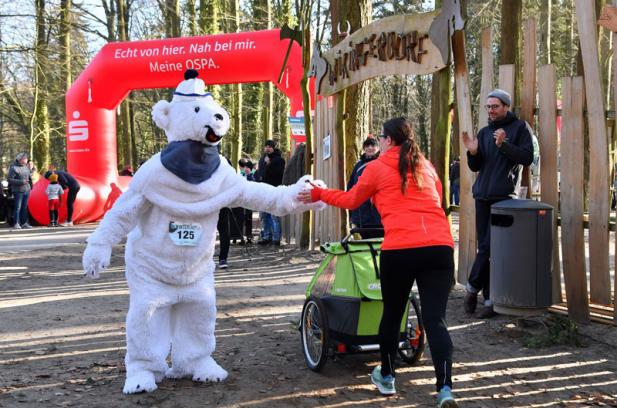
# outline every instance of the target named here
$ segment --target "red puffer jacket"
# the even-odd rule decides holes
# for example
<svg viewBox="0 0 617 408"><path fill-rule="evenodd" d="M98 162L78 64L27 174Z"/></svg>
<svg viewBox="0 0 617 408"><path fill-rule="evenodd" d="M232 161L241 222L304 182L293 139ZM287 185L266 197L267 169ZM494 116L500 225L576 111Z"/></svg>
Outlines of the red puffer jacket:
<svg viewBox="0 0 617 408"><path fill-rule="evenodd" d="M441 205L442 186L434 168L428 160L424 159L420 162L419 171L422 176L422 186L420 190L409 172L407 177L408 183L405 196L401 191L401 178L398 171L399 147L395 146L386 151L376 160L369 163L355 186L348 192L338 190L315 188L311 193L313 201L321 201L340 208L355 209L370 197L380 214L385 231L382 249L389 250L443 245L453 247L453 240L449 224Z"/></svg>

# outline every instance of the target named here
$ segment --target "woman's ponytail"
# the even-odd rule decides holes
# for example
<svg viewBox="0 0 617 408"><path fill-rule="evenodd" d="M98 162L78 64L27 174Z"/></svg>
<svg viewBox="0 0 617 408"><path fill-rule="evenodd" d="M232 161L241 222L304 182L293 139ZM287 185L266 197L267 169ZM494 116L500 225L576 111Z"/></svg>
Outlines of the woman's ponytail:
<svg viewBox="0 0 617 408"><path fill-rule="evenodd" d="M404 196L408 185L407 173L411 170L413 180L420 190L422 187L422 177L418 169L422 159L422 154L418 145L416 142L412 124L404 117L391 119L384 123L384 134L391 137L395 145L400 146L399 157L399 163L398 167L401 180L401 191Z"/></svg>

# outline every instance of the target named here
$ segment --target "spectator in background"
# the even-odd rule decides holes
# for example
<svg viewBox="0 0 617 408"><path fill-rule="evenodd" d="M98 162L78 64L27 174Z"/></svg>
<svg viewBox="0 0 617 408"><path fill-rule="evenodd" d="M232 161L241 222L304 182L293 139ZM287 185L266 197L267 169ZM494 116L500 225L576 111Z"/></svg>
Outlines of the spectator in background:
<svg viewBox="0 0 617 408"><path fill-rule="evenodd" d="M24 228L28 229L33 227L28 222L28 212L27 208L29 197L32 187L32 181L30 167L28 164L28 154L24 152L17 154L16 159L9 169L8 180L10 188L14 197L14 222L13 229L20 229Z"/></svg>
<svg viewBox="0 0 617 408"><path fill-rule="evenodd" d="M58 175L58 181L64 191L68 189L67 204L67 220L61 224L63 226L73 226L74 203L77 195L80 189L80 184L72 175L65 171L59 170L53 165L50 165L48 170L44 176L47 180L54 173Z"/></svg>
<svg viewBox="0 0 617 408"><path fill-rule="evenodd" d="M50 222L49 226L54 227L58 226L58 211L60 207L62 197L64 192L61 186L58 182L58 174L51 174L49 177L50 184L46 187L46 194L48 198L48 207L50 219Z"/></svg>
<svg viewBox="0 0 617 408"><path fill-rule="evenodd" d="M252 232L253 228L252 221L253 211L249 209L244 209L243 218L243 233L246 238L247 244L252 244ZM255 178L253 170L253 163L248 159L241 159L239 162L240 174L248 180L246 181L255 181Z"/></svg>
<svg viewBox="0 0 617 408"><path fill-rule="evenodd" d="M262 182L269 184L276 187L282 184L282 180L285 167L285 161L282 157L276 141L272 140L267 140L264 147L263 168L260 161L259 173ZM262 238L259 244L264 245L272 244L278 246L280 245L281 231L280 218L274 215L267 213L263 213L263 233Z"/></svg>
<svg viewBox="0 0 617 408"><path fill-rule="evenodd" d="M507 92L496 88L488 95L485 108L488 112L488 125L480 129L476 137L465 132L462 133L464 145L467 151L467 164L471 171L479 173L471 191L475 200L477 247L477 254L469 276L463 305L466 312L470 314L476 310L478 294L482 290L485 307L479 313L479 318L489 318L495 315L490 297L490 225L491 205L514 196L522 166L527 166L532 163L534 149L531 135L527 123L510 111L511 97Z"/></svg>
<svg viewBox="0 0 617 408"><path fill-rule="evenodd" d="M379 157L379 145L377 140L372 137L368 137L363 143L363 152L353 169L347 185L348 192L357 183L359 178L368 164ZM352 224L356 227L363 228L383 228L380 215L369 199L363 203L357 208L350 211L351 219ZM363 231L360 234L363 239L379 237L385 236L383 230L377 230L375 231Z"/></svg>
<svg viewBox="0 0 617 408"><path fill-rule="evenodd" d="M11 212L9 202L8 181L4 180L1 180L0 187L0 221L6 221L9 226L13 224Z"/></svg>
<svg viewBox="0 0 617 408"><path fill-rule="evenodd" d="M228 267L227 260L229 251L230 243L230 219L233 215L230 208L225 207L220 209L219 214L219 218L217 224L217 230L219 234L219 262L218 267L221 269L225 269Z"/></svg>
<svg viewBox="0 0 617 408"><path fill-rule="evenodd" d="M460 197L460 161L459 157L456 157L450 166L449 174L450 184L450 203L455 205L459 205Z"/></svg>

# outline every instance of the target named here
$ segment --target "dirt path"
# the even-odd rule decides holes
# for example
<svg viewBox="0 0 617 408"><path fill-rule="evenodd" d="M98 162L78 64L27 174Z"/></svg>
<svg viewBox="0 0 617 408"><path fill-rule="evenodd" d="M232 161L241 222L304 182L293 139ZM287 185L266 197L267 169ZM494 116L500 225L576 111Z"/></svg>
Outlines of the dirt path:
<svg viewBox="0 0 617 408"><path fill-rule="evenodd" d="M62 231L45 229L15 232L0 228L0 407L195 407L199 406L350 407L394 406L425 407L434 405L432 364L428 350L418 365L400 369L397 379L398 397L381 398L369 384L367 375L377 362L377 354L354 355L327 362L323 373L316 374L306 368L299 343L299 335L292 322L298 319L303 304L305 288L322 257L319 252L306 253L292 248L251 248L251 261L242 247L232 246L229 270L216 272L218 315L216 360L231 373L224 383L211 385L197 384L189 380L163 381L154 393L126 396L122 394L124 375L124 319L128 305L128 293L124 277L122 248L115 249L111 268L97 281L82 280L81 275L81 256L84 238L92 227L81 227ZM564 346L531 349L521 346L521 337L535 329L517 326L517 320L505 317L484 321L466 316L461 310L462 289L451 293L448 318L455 349L454 382L458 398L463 407L565 407L602 405L617 407L617 328L594 324L580 329L585 347Z"/></svg>

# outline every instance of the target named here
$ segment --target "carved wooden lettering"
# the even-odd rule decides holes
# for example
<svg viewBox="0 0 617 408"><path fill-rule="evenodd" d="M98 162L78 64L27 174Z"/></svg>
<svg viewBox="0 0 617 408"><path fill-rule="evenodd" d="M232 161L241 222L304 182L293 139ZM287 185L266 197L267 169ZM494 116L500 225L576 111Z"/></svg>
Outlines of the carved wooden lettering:
<svg viewBox="0 0 617 408"><path fill-rule="evenodd" d="M355 83L378 75L389 74L424 74L436 71L443 68L447 62L428 34L432 23L439 14L437 11L419 15L391 16L362 28L348 37L328 52L323 54L323 60L327 65L328 81L324 81L323 87L318 92L322 95L329 95Z"/></svg>
<svg viewBox="0 0 617 408"><path fill-rule="evenodd" d="M386 33L382 32L379 36L378 43L378 56L380 61L386 61L388 60L386 52L387 45L388 45L387 41L387 37Z"/></svg>

